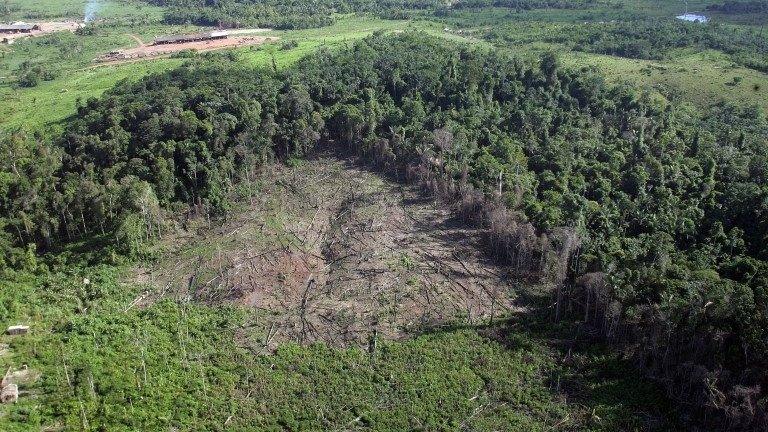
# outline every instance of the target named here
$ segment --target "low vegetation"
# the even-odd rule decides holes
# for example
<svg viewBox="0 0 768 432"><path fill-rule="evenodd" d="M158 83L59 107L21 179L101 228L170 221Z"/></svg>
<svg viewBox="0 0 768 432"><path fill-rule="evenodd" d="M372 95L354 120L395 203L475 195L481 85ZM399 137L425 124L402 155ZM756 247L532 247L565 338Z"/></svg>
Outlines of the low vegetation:
<svg viewBox="0 0 768 432"><path fill-rule="evenodd" d="M768 5L764 2L752 0L750 1L728 1L718 4L714 4L707 6L706 10L720 12L728 14L768 14Z"/></svg>
<svg viewBox="0 0 768 432"><path fill-rule="evenodd" d="M358 348L336 349L319 344L303 346L287 342L269 356L256 355L233 341L245 322L246 310L164 300L145 308L130 308L134 296L140 294L142 287L119 284L120 271L103 266L76 269L71 262L65 269L7 280L1 295L4 316L26 316L34 319L33 334L22 338L3 338L11 347L0 358L2 368L24 362L40 379L21 388L24 395L18 404L0 407L0 424L5 431L23 431L53 428L70 431L103 430L291 430L354 428L383 431L401 429L456 430L470 423L476 430L547 430L554 426L599 431L642 428L645 424L669 425L655 405L665 399L657 389L632 377L630 364L600 350L574 347L566 364L557 363L567 352L548 348L547 333L533 328L444 328L404 342L380 341L374 352ZM571 389L575 396L567 398L557 392L558 387ZM622 396L622 387L633 387L632 397Z"/></svg>
<svg viewBox="0 0 768 432"><path fill-rule="evenodd" d="M430 1L356 2L155 1L139 2L105 1L93 22L81 30L25 39L1 48L0 116L0 324L31 323L31 334L0 337L0 365L22 386L19 404L0 406L0 429L129 430L180 429L233 430L374 429L457 430L762 430L768 427L765 384L768 353L768 133L765 35L758 24L765 11L754 1L691 1L689 7L712 18L707 24L675 21L681 5L653 0L471 1L447 5ZM214 53L185 52L168 58L94 66L94 57L165 34L201 31L203 26L268 26L281 42ZM77 18L86 2L8 1L0 9L3 20Z"/></svg>

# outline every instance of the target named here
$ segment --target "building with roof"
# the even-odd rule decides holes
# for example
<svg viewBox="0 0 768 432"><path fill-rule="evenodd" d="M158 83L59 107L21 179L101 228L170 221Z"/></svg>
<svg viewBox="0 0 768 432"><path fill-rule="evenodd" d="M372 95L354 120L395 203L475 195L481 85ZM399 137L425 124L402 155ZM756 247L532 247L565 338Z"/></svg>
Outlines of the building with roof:
<svg viewBox="0 0 768 432"><path fill-rule="evenodd" d="M154 45L195 42L210 40L226 39L228 36L228 32L224 31L213 31L209 32L197 33L181 35L172 35L159 37L154 40Z"/></svg>
<svg viewBox="0 0 768 432"><path fill-rule="evenodd" d="M9 34L30 33L41 28L37 24L17 23L14 24L0 24L0 33L5 34Z"/></svg>

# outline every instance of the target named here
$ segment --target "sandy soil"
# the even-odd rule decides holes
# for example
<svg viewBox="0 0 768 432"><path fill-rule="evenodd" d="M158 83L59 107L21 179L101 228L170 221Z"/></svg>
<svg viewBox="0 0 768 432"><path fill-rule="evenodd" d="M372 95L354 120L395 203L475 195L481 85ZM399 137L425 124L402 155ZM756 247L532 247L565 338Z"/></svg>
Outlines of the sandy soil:
<svg viewBox="0 0 768 432"><path fill-rule="evenodd" d="M239 341L252 348L270 350L280 341L292 340L301 343L321 341L334 346L366 345L376 338L399 339L426 329L450 323L476 323L504 316L515 308L511 278L482 255L480 243L483 233L456 220L448 209L444 209L412 189L386 180L351 161L323 155L296 168L281 168L258 177L252 205L222 226L185 232L181 237L166 241L175 244L160 266L146 270L138 279L152 285L153 293L137 300L139 307L163 296L211 304L234 303L254 310L252 327L240 330Z"/></svg>
<svg viewBox="0 0 768 432"><path fill-rule="evenodd" d="M40 26L40 30L35 30L30 33L12 34L0 34L0 40L6 40L11 43L15 40L27 37L34 37L41 36L60 31L69 31L73 32L84 25L80 22L66 21L64 22L47 22L35 23Z"/></svg>
<svg viewBox="0 0 768 432"><path fill-rule="evenodd" d="M279 39L275 37L251 36L246 36L230 37L226 39L180 43L164 44L158 45L146 44L132 34L131 37L139 43L139 46L132 48L113 52L103 55L95 60L104 63L111 63L128 61L138 59L159 57L168 55L185 50L193 50L201 52L229 48L244 46L257 45Z"/></svg>

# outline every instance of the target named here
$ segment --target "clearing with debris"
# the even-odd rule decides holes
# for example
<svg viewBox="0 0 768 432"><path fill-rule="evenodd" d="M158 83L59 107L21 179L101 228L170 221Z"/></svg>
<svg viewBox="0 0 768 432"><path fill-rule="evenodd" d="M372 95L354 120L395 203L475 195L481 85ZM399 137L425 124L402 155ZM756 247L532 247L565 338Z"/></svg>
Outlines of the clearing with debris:
<svg viewBox="0 0 768 432"><path fill-rule="evenodd" d="M511 279L479 252L483 232L468 226L415 189L388 181L350 160L341 159L324 153L296 167L276 167L254 177L249 187L252 198L247 209L217 228L202 227L170 241L178 245L151 273L145 273L139 278L155 286L155 292L136 302L144 304L163 296L208 303L234 302L254 309L254 334L267 337L252 341L246 328L239 336L243 344L271 350L279 341L292 340L300 343L322 341L334 346L365 345L377 337L400 339L416 331L458 321L474 323L493 321L514 309Z"/></svg>

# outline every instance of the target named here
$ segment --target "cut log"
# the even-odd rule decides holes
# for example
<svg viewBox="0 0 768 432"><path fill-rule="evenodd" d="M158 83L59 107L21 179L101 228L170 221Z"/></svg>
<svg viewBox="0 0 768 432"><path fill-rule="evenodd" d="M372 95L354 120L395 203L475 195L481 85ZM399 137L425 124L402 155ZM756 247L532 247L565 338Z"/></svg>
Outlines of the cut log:
<svg viewBox="0 0 768 432"><path fill-rule="evenodd" d="M7 384L0 392L0 401L4 404L16 403L18 401L19 393L18 386L15 384Z"/></svg>
<svg viewBox="0 0 768 432"><path fill-rule="evenodd" d="M21 325L19 325L9 326L6 332L10 335L20 335L27 334L29 330L29 326Z"/></svg>

